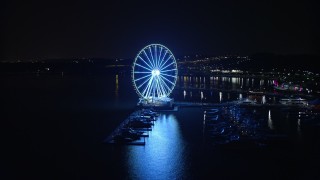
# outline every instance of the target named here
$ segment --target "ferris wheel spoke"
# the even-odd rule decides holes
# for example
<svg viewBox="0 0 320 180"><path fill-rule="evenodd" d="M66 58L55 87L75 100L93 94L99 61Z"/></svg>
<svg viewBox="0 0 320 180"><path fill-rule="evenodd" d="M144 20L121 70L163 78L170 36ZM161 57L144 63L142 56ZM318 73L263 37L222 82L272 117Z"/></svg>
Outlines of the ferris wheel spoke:
<svg viewBox="0 0 320 180"><path fill-rule="evenodd" d="M137 87L139 89L147 82L149 81L151 77L150 77L147 79Z"/></svg>
<svg viewBox="0 0 320 180"><path fill-rule="evenodd" d="M162 94L164 97L167 93L165 89L164 85L167 86L163 81L160 76L159 79L159 84L161 84L161 86L160 86L162 90ZM169 87L168 88L169 90Z"/></svg>
<svg viewBox="0 0 320 180"><path fill-rule="evenodd" d="M145 97L149 97L150 94L152 90L152 86L153 82L152 84L153 81L151 79L150 84L149 82L146 90Z"/></svg>
<svg viewBox="0 0 320 180"><path fill-rule="evenodd" d="M142 92L142 94L145 98L146 97L148 89L150 88L153 77L152 75L150 79L147 80L149 80L147 85ZM145 93L146 93L146 94L145 95Z"/></svg>
<svg viewBox="0 0 320 180"><path fill-rule="evenodd" d="M164 89L167 88L167 91L165 91L166 94L171 91L170 90L170 89L166 82L164 82L164 81L160 76L160 81L165 85Z"/></svg>
<svg viewBox="0 0 320 180"><path fill-rule="evenodd" d="M153 48L149 47L149 52L151 56L152 61L154 65L153 66L155 69L156 65L156 64L153 57L152 53L152 49Z"/></svg>
<svg viewBox="0 0 320 180"><path fill-rule="evenodd" d="M166 72L172 71L176 71L178 69L171 69L169 70L162 70L161 73Z"/></svg>
<svg viewBox="0 0 320 180"><path fill-rule="evenodd" d="M151 73L146 71L144 72L133 72L136 74L149 74Z"/></svg>
<svg viewBox="0 0 320 180"><path fill-rule="evenodd" d="M155 54L154 55L156 64L156 68L158 68L158 56L157 51L157 47L155 44L154 48L154 52Z"/></svg>
<svg viewBox="0 0 320 180"><path fill-rule="evenodd" d="M144 76L134 80L135 82L148 77L153 75L150 74L145 76Z"/></svg>
<svg viewBox="0 0 320 180"><path fill-rule="evenodd" d="M139 57L142 61L143 62L151 69L154 69L146 62L145 61L139 54L138 59Z"/></svg>
<svg viewBox="0 0 320 180"><path fill-rule="evenodd" d="M175 84L171 81L169 80L161 74L159 75L166 80L168 82L174 86Z"/></svg>
<svg viewBox="0 0 320 180"><path fill-rule="evenodd" d="M156 91L155 87L156 89L155 85L156 87L155 82L155 78L153 78L151 84L151 86L149 90L149 97L150 95L153 97L155 97L155 89ZM152 95L153 94L153 96Z"/></svg>
<svg viewBox="0 0 320 180"><path fill-rule="evenodd" d="M154 65L151 61L149 57L145 51L144 49L143 51L144 55L146 56L148 60L152 67L155 67L154 66ZM152 69L153 69L154 68L152 68Z"/></svg>
<svg viewBox="0 0 320 180"><path fill-rule="evenodd" d="M149 89L147 96L147 97L151 97L149 96L153 94L151 93L154 92L155 88L155 78L153 78L151 83Z"/></svg>
<svg viewBox="0 0 320 180"><path fill-rule="evenodd" d="M157 83L155 79L154 81L153 84L154 82L153 88L154 86L153 92L153 96L151 97L156 97L156 93L157 95L158 93Z"/></svg>
<svg viewBox="0 0 320 180"><path fill-rule="evenodd" d="M167 58L167 56L166 58L167 54L170 56L170 53L168 53L170 51L166 50L166 53L165 51L164 55L161 60L160 67L161 67L163 63L164 63Z"/></svg>
<svg viewBox="0 0 320 180"><path fill-rule="evenodd" d="M166 89L167 87L166 91L170 91L171 88L169 87L167 82L166 81L168 80L165 81L163 77L160 77L161 81L165 86ZM170 81L169 80L169 82L170 82Z"/></svg>
<svg viewBox="0 0 320 180"><path fill-rule="evenodd" d="M163 73L161 74L163 75L175 78L176 76L171 75Z"/></svg>
<svg viewBox="0 0 320 180"><path fill-rule="evenodd" d="M152 69L146 67L136 63L135 65L136 65L145 69L149 71L152 71Z"/></svg>
<svg viewBox="0 0 320 180"><path fill-rule="evenodd" d="M162 96L162 92L161 85L159 81L159 79L158 77L156 81L157 85L157 91L158 97L161 97Z"/></svg>
<svg viewBox="0 0 320 180"><path fill-rule="evenodd" d="M163 57L162 58L160 62L160 69L166 56L168 52L168 50L166 50Z"/></svg>
<svg viewBox="0 0 320 180"><path fill-rule="evenodd" d="M166 96L166 93L162 84L163 83L159 83L159 86L161 91L161 95L159 96L163 97Z"/></svg>
<svg viewBox="0 0 320 180"><path fill-rule="evenodd" d="M150 97L150 93L151 95L154 88L154 79L153 77L150 83L149 87L147 91L146 97Z"/></svg>
<svg viewBox="0 0 320 180"><path fill-rule="evenodd" d="M153 89L154 87L153 92L153 97L156 97L156 94L158 94L158 86L156 78L154 78L154 80L153 84L154 82Z"/></svg>
<svg viewBox="0 0 320 180"><path fill-rule="evenodd" d="M160 89L159 84L157 79L155 82L155 87L157 94L158 98L160 94ZM154 94L154 96L155 96L155 95Z"/></svg>
<svg viewBox="0 0 320 180"><path fill-rule="evenodd" d="M172 65L176 63L174 62L173 62L169 64L164 67L161 67L161 70L163 70Z"/></svg>
<svg viewBox="0 0 320 180"><path fill-rule="evenodd" d="M165 62L160 65L160 69L164 69L163 66L169 61L172 56L171 54L166 60Z"/></svg>
<svg viewBox="0 0 320 180"><path fill-rule="evenodd" d="M160 61L158 62L160 65L161 61L161 56L163 48L161 47L160 46L160 51L158 59Z"/></svg>
<svg viewBox="0 0 320 180"><path fill-rule="evenodd" d="M156 82L156 85L157 97L160 97L161 96L161 92L160 87L158 82Z"/></svg>

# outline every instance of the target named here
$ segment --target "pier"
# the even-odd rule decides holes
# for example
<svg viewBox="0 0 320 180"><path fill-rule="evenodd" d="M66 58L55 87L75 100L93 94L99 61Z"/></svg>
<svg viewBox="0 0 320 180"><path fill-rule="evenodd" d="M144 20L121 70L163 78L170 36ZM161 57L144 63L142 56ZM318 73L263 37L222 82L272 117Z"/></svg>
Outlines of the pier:
<svg viewBox="0 0 320 180"><path fill-rule="evenodd" d="M310 108L309 106L305 105L294 104L290 105L286 104L267 104L269 103L264 104L254 103L255 102L246 103L246 101L240 100L236 101L232 101L221 103L211 103L193 102L175 102L174 105L180 107L202 107L204 108L213 106L216 107L220 107L233 105L237 105L245 107L277 107L281 108L286 107L293 107L306 108Z"/></svg>
<svg viewBox="0 0 320 180"><path fill-rule="evenodd" d="M137 110L132 113L122 122L119 125L112 133L103 140L104 143L112 144L131 145L145 145L145 138L150 136L149 135L148 131L152 131L152 126L155 124L153 123L156 119L157 114L149 109L140 109L142 110ZM120 136L124 129L128 129L133 131L136 134L132 134L138 139L130 139L129 140L130 136L125 136L123 140L118 142L114 139L118 136ZM149 119L148 122L150 126L151 127L132 127L130 126L132 121L137 120L142 121L140 122L144 122L148 121L145 119ZM148 115L145 113L151 113ZM153 115L149 115L152 113L154 113Z"/></svg>

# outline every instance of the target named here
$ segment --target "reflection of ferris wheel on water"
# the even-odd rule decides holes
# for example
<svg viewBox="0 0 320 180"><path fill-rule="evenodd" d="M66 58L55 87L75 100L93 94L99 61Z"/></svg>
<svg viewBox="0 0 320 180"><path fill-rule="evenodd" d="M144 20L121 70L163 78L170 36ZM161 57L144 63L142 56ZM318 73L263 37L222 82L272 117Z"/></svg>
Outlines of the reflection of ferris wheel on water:
<svg viewBox="0 0 320 180"><path fill-rule="evenodd" d="M177 68L177 64L174 56L168 48L160 44L150 44L142 49L137 55L134 61L132 69L132 78L134 86L138 94L142 98L148 99L159 98L164 98L169 96L173 89L176 83L178 71Z"/></svg>

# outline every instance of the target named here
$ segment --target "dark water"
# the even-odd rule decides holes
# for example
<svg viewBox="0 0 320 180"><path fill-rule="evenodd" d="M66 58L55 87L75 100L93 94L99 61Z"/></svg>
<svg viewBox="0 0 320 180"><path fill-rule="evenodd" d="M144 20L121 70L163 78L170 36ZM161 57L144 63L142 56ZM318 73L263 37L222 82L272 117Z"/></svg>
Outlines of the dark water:
<svg viewBox="0 0 320 180"><path fill-rule="evenodd" d="M13 75L1 77L2 90L1 94L2 112L1 119L3 123L1 132L2 136L2 179L16 179L20 178L37 179L233 179L237 178L256 179L319 179L319 137L318 128L311 126L302 126L297 117L289 110L272 108L240 109L236 112L251 116L261 122L262 126L271 131L289 135L290 142L281 146L262 148L218 148L209 144L203 133L203 110L199 108L182 108L177 112L162 113L146 141L146 146L112 146L102 143L103 139L123 120L134 110L137 100L137 96L133 89L129 75L118 75L110 73L107 77L84 76L66 76L62 78L58 76ZM220 92L222 92L222 101L227 101L229 92L230 100L237 99L240 94L227 91L212 90L213 97L211 101L220 103ZM183 95L184 89L177 87L174 93L174 98L182 101L187 99ZM199 96L190 100L195 101L201 101L201 91ZM211 96L211 92L206 90L205 97ZM193 93L197 94L198 90L194 88ZM234 86L227 84L226 89Z"/></svg>

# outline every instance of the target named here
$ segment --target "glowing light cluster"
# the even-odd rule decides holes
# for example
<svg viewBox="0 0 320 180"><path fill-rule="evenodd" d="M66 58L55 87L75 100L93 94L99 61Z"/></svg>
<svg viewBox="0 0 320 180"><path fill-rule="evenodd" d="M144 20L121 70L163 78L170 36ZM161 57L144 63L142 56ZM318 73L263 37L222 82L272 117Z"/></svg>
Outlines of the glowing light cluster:
<svg viewBox="0 0 320 180"><path fill-rule="evenodd" d="M134 86L139 96L143 98L155 98L168 97L172 91L176 83L178 71L177 68L177 64L174 56L168 48L160 44L150 44L142 49L137 55L134 61L132 68L132 78Z"/></svg>

